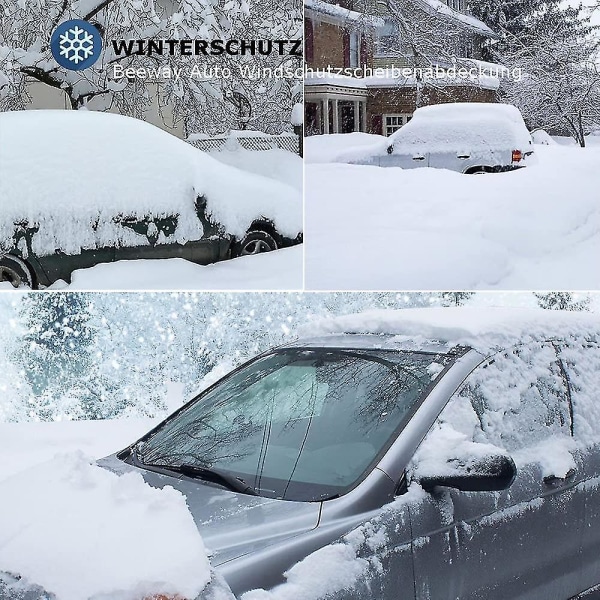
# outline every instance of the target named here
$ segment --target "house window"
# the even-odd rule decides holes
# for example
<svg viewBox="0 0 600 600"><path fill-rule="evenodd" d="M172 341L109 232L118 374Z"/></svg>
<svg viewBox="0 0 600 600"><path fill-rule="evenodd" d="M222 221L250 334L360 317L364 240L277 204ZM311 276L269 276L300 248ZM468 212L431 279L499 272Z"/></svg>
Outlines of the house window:
<svg viewBox="0 0 600 600"><path fill-rule="evenodd" d="M378 37L376 44L376 49L377 53L382 54L393 51L397 47L399 46L399 34L397 25L392 19L385 19L384 26L378 29L377 32Z"/></svg>
<svg viewBox="0 0 600 600"><path fill-rule="evenodd" d="M399 114L394 114L384 115L383 124L383 131L384 135L389 136L399 129L411 120L413 114L404 113Z"/></svg>
<svg viewBox="0 0 600 600"><path fill-rule="evenodd" d="M464 4L463 0L447 0L447 5L451 8L459 12L464 12Z"/></svg>
<svg viewBox="0 0 600 600"><path fill-rule="evenodd" d="M356 32L351 32L349 40L349 56L350 62L349 66L354 68L360 66L359 62L360 60L360 43L359 34Z"/></svg>
<svg viewBox="0 0 600 600"><path fill-rule="evenodd" d="M461 35L458 40L457 47L457 56L464 58L471 58L474 56L473 39L471 36L466 35Z"/></svg>

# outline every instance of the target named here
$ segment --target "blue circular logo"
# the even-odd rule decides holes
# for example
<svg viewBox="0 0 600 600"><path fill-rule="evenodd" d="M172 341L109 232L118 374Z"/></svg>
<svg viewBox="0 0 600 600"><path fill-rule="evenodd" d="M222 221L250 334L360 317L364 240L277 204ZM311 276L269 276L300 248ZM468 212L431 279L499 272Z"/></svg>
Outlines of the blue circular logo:
<svg viewBox="0 0 600 600"><path fill-rule="evenodd" d="M50 43L52 55L58 64L70 70L83 70L93 65L99 58L102 48L102 39L96 27L83 20L74 19L62 23L53 32Z"/></svg>

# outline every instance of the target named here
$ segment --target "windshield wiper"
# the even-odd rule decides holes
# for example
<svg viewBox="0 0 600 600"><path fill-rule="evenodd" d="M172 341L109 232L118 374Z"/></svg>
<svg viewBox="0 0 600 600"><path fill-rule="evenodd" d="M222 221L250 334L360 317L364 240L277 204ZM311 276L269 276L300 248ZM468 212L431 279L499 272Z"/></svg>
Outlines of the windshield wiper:
<svg viewBox="0 0 600 600"><path fill-rule="evenodd" d="M256 496L258 495L254 488L248 485L244 480L229 473L221 470L207 467L202 467L185 463L172 467L165 468L179 472L189 477L213 482L221 485L233 491L240 493Z"/></svg>
<svg viewBox="0 0 600 600"><path fill-rule="evenodd" d="M133 464L139 468L147 468L179 473L186 476L216 483L232 491L249 495L257 496L259 495L254 488L246 484L244 480L225 471L208 467L199 466L186 463L179 465L164 465L147 463L141 459L138 453L137 445L133 444L129 449L129 455L131 456Z"/></svg>

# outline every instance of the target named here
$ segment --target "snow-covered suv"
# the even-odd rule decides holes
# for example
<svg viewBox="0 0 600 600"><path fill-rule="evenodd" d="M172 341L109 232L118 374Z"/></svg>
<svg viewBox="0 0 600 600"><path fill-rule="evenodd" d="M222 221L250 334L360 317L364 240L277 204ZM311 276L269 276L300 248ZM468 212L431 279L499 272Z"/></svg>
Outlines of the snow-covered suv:
<svg viewBox="0 0 600 600"><path fill-rule="evenodd" d="M298 191L287 185L225 165L177 138L143 121L119 115L88 111L45 110L0 113L0 281L8 280L16 287L22 284L32 287L46 286L60 279L69 281L73 270L122 259L167 258L180 257L199 264L206 264L234 256L271 250L300 243L302 227L302 198Z"/></svg>
<svg viewBox="0 0 600 600"><path fill-rule="evenodd" d="M416 168L421 167L443 168L468 174L492 173L512 170L533 164L534 155L533 143L519 110L512 105L485 103L450 103L424 107L416 110L411 120L387 139L373 146L349 149L338 156L337 161L386 167Z"/></svg>

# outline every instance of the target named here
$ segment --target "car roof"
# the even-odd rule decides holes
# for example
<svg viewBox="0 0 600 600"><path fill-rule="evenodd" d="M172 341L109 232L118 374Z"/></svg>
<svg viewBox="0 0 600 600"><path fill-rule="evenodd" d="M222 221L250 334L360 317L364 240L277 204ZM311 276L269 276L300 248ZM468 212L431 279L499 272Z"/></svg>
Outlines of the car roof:
<svg viewBox="0 0 600 600"><path fill-rule="evenodd" d="M296 348L301 345L400 349L445 352L457 347L469 347L487 355L518 344L540 341L576 339L600 342L600 315L593 313L530 309L496 308L437 308L386 310L374 310L356 314L322 319L306 326L302 331L307 339L295 341Z"/></svg>
<svg viewBox="0 0 600 600"><path fill-rule="evenodd" d="M281 347L286 348L305 348L310 349L315 348L361 350L407 351L405 350L434 353L449 353L455 348L454 344L435 341L431 341L415 344L396 335L388 334L351 334L335 334L298 339Z"/></svg>

